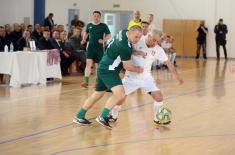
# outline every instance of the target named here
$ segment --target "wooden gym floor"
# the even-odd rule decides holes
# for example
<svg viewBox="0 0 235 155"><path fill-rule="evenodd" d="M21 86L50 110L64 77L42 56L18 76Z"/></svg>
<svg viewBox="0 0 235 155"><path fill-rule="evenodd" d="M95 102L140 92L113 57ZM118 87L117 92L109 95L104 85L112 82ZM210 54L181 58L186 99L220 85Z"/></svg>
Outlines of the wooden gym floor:
<svg viewBox="0 0 235 155"><path fill-rule="evenodd" d="M44 86L31 86L20 88L14 88L0 87L0 155L7 155L81 155L168 155L235 155L235 74L231 74L228 70L229 66L235 62L231 60L227 62L223 60L217 63L215 59L211 59L206 62L196 62L192 59L183 59L178 61L178 71L184 79L184 85L179 86L172 76L168 71L153 71L164 95L164 104L171 109L173 113L172 125L159 127L153 124L152 107L153 100L147 95L143 95L138 91L130 95L126 100L119 118L112 131L107 130L96 123L94 119L99 113L104 103L110 94L108 94L93 108L88 113L87 117L92 119L93 125L89 127L82 127L72 123L72 119L75 114L86 98L93 92L93 87L87 90L79 87L83 77L77 75L64 78L62 82L58 82Z"/></svg>

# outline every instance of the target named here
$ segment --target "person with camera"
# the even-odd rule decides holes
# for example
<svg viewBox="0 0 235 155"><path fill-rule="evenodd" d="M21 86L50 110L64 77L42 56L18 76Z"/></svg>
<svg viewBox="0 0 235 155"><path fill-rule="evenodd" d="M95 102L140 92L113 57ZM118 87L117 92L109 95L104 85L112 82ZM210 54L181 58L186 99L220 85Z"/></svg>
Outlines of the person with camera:
<svg viewBox="0 0 235 155"><path fill-rule="evenodd" d="M203 57L205 61L207 59L206 52L206 37L208 32L208 28L206 27L205 26L205 22L203 21L201 21L199 26L196 31L198 32L197 41L197 46L196 57L197 61L200 57L200 51L202 47L203 51Z"/></svg>

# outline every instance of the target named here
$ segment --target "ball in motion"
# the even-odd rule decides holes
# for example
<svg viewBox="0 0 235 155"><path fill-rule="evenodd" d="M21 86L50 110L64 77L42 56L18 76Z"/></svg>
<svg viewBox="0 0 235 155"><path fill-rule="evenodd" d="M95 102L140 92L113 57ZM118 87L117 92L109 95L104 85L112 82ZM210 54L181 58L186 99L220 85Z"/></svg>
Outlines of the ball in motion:
<svg viewBox="0 0 235 155"><path fill-rule="evenodd" d="M172 114L171 110L167 109L169 108L164 107L160 108L157 112L156 119L157 117L158 122L156 123L166 125L171 123L171 118Z"/></svg>

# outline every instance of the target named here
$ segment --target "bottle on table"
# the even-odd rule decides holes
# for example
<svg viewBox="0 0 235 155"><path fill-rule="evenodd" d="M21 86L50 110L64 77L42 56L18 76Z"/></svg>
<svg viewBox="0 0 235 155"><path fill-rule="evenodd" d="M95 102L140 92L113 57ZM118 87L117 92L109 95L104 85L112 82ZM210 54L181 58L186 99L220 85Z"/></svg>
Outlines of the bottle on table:
<svg viewBox="0 0 235 155"><path fill-rule="evenodd" d="M4 48L4 52L8 52L8 45L5 45Z"/></svg>
<svg viewBox="0 0 235 155"><path fill-rule="evenodd" d="M14 46L12 42L10 45L10 52L13 52L14 50Z"/></svg>

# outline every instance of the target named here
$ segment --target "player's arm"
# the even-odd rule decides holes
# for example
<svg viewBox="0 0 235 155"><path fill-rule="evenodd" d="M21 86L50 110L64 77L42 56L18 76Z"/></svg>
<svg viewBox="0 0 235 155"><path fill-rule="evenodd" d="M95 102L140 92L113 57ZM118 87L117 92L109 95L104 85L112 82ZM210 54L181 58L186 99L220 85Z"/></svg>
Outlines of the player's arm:
<svg viewBox="0 0 235 155"><path fill-rule="evenodd" d="M111 33L107 25L105 23L104 36L103 34L103 39L99 39L98 42L101 44L103 44L107 42L111 37Z"/></svg>
<svg viewBox="0 0 235 155"><path fill-rule="evenodd" d="M127 61L122 61L123 63L124 70L125 69L131 72L141 73L145 70L143 68L134 66L131 60Z"/></svg>
<svg viewBox="0 0 235 155"><path fill-rule="evenodd" d="M106 42L111 38L111 34L105 34L103 38L104 39L99 39L99 43L102 44L104 44Z"/></svg>
<svg viewBox="0 0 235 155"><path fill-rule="evenodd" d="M169 60L168 60L164 62L167 66L170 71L176 78L179 82L181 84L183 84L184 81L183 80L180 76L175 69L175 68Z"/></svg>
<svg viewBox="0 0 235 155"><path fill-rule="evenodd" d="M90 33L84 32L82 41L81 42L82 45L85 44L89 34Z"/></svg>

